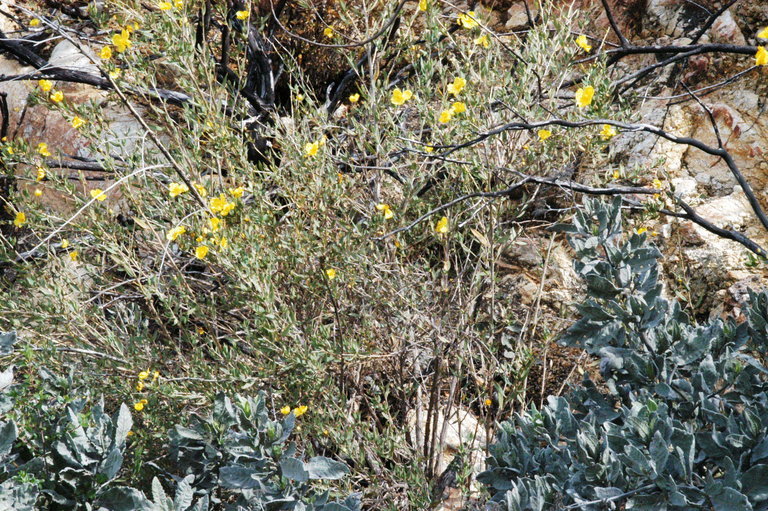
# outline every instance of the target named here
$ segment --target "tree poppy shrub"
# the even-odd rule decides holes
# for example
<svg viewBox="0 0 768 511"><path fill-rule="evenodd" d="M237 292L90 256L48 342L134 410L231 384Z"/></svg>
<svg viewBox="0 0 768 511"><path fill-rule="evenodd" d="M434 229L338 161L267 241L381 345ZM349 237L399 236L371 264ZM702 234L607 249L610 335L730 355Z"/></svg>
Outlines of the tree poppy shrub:
<svg viewBox="0 0 768 511"><path fill-rule="evenodd" d="M600 357L601 384L588 377L566 397L551 397L540 411L534 407L502 424L495 444L489 448L488 469L478 477L492 492L491 508L513 511L568 509L663 509L768 510L768 389L766 365L752 353L764 353L768 343L768 293L751 294L744 323L731 318L698 324L683 312L677 302L663 299L657 261L661 252L646 243L646 234L633 234L626 240L622 235L620 200L607 205L597 200L588 200L583 211L577 212L573 224L555 226L568 234L577 258L575 268L586 284L587 298L577 307L581 318L569 328L561 340L562 344L580 347Z"/></svg>

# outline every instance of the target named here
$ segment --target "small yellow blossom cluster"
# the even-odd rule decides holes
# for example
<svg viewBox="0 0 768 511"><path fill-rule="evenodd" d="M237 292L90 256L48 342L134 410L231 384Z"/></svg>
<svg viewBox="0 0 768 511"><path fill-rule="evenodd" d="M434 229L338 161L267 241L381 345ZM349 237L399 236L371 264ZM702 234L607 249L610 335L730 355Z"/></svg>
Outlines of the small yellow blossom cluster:
<svg viewBox="0 0 768 511"><path fill-rule="evenodd" d="M576 103L579 108L582 109L588 106L592 103L594 96L595 90L593 86L586 86L581 88L577 89L575 96Z"/></svg>
<svg viewBox="0 0 768 511"><path fill-rule="evenodd" d="M552 136L552 131L547 129L539 129L537 133L538 138L542 141L546 140Z"/></svg>
<svg viewBox="0 0 768 511"><path fill-rule="evenodd" d="M132 32L138 30L139 26L138 23L134 23L128 25L118 33L112 35L111 41L113 46L108 45L101 48L98 56L104 61L111 59L113 55L113 50L119 53L124 52L133 45L130 38ZM161 2L161 4L168 4L168 9L172 8L172 4L168 2ZM178 0L175 3L180 7L182 3ZM109 73L114 78L116 77Z"/></svg>
<svg viewBox="0 0 768 511"><path fill-rule="evenodd" d="M381 203L376 205L376 209L382 213L385 220L388 220L394 217L394 213L389 205L384 203Z"/></svg>
<svg viewBox="0 0 768 511"><path fill-rule="evenodd" d="M323 31L323 33L325 37L330 39L334 37L335 33L334 28L331 26L327 26Z"/></svg>
<svg viewBox="0 0 768 511"><path fill-rule="evenodd" d="M608 124L604 124L600 133L600 136L603 141L607 141L609 140L618 134L616 128Z"/></svg>
<svg viewBox="0 0 768 511"><path fill-rule="evenodd" d="M183 6L183 0L174 0L173 3L166 1L162 1L158 3L158 8L163 11L168 11L175 8L180 10Z"/></svg>
<svg viewBox="0 0 768 511"><path fill-rule="evenodd" d="M412 99L413 95L412 91L408 89L402 90L399 88L395 88L392 93L391 99L391 103L396 106L401 106L411 99Z"/></svg>
<svg viewBox="0 0 768 511"><path fill-rule="evenodd" d="M480 25L475 18L476 15L474 11L469 11L466 13L459 13L457 16L457 24L466 29L473 29Z"/></svg>
<svg viewBox="0 0 768 511"><path fill-rule="evenodd" d="M50 101L54 103L60 103L64 98L63 92L53 89L53 84L50 80L44 79L38 80L38 85L41 91L47 94Z"/></svg>
<svg viewBox="0 0 768 511"><path fill-rule="evenodd" d="M246 10L236 11L235 15L237 19L242 21L247 20L250 16L250 11Z"/></svg>
<svg viewBox="0 0 768 511"><path fill-rule="evenodd" d="M442 111L438 119L440 123L447 123L451 121L454 115L459 114L466 112L466 105L462 102L458 101L452 103L451 107L447 109Z"/></svg>
<svg viewBox="0 0 768 511"><path fill-rule="evenodd" d="M588 53L592 50L592 46L590 45L586 36L582 34L577 37L575 41L576 45L578 46L584 51Z"/></svg>
<svg viewBox="0 0 768 511"><path fill-rule="evenodd" d="M335 279L337 275L337 271L333 268L329 268L324 271L324 272L329 281Z"/></svg>
<svg viewBox="0 0 768 511"><path fill-rule="evenodd" d="M437 223L435 227L435 232L439 234L447 234L449 231L449 221L447 216L443 216Z"/></svg>
<svg viewBox="0 0 768 511"><path fill-rule="evenodd" d="M324 139L322 139L312 142L307 142L304 146L304 152L305 158L313 157L316 156L321 146L324 145L325 141Z"/></svg>
<svg viewBox="0 0 768 511"><path fill-rule="evenodd" d="M138 373L137 381L135 385L136 392L143 392L148 385L154 385L160 376L159 371L152 371L146 370ZM148 399L140 399L134 403L134 410L141 412L148 403ZM151 375L152 377L151 381L148 381Z"/></svg>
<svg viewBox="0 0 768 511"><path fill-rule="evenodd" d="M302 405L295 408L291 409L291 407L286 405L279 411L283 415L289 415L292 411L294 415L297 418L303 415L308 411L308 407L306 405Z"/></svg>

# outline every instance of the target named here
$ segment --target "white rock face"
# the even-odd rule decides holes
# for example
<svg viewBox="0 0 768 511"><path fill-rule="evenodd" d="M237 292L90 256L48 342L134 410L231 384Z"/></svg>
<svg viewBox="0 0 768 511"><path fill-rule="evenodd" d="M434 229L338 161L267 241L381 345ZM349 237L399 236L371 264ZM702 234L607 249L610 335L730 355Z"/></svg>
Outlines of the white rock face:
<svg viewBox="0 0 768 511"><path fill-rule="evenodd" d="M485 427L470 411L464 408L452 406L446 421L445 412L446 404L441 404L437 413L437 440L438 459L436 472L439 474L443 472L456 454L461 451L470 453L469 458L464 460L473 467L473 473L476 475L484 469L484 450L488 442ZM423 452L427 425L427 408L409 410L406 419L413 447L419 452ZM444 441L440 446L439 441L444 427L445 429Z"/></svg>

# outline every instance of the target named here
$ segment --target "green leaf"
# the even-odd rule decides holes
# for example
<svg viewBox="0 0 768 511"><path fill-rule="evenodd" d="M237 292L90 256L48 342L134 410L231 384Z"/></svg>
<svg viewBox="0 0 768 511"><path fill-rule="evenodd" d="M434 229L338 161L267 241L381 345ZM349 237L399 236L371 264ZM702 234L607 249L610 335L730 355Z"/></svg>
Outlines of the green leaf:
<svg viewBox="0 0 768 511"><path fill-rule="evenodd" d="M741 475L742 492L747 495L753 503L762 502L768 500L768 465L763 464L752 467Z"/></svg>
<svg viewBox="0 0 768 511"><path fill-rule="evenodd" d="M0 356L8 355L14 352L13 346L17 341L17 335L15 331L0 333Z"/></svg>
<svg viewBox="0 0 768 511"><path fill-rule="evenodd" d="M286 458L281 459L279 464L281 469L282 475L288 479L299 482L305 482L309 480L310 476L303 462L296 458L284 457Z"/></svg>
<svg viewBox="0 0 768 511"><path fill-rule="evenodd" d="M257 487L259 483L257 471L251 468L233 465L221 468L219 472L219 484L225 488L236 489L249 489Z"/></svg>
<svg viewBox="0 0 768 511"><path fill-rule="evenodd" d="M326 457L318 456L312 458L304 464L304 468L308 473L310 479L320 479L329 480L340 479L349 473L349 468L345 463L336 461Z"/></svg>

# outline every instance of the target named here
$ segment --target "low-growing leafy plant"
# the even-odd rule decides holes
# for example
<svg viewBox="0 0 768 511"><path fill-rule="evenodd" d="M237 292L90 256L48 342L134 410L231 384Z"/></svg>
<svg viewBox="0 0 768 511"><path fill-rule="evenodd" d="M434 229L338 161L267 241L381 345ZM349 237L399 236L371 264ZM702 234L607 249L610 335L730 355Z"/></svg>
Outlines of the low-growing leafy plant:
<svg viewBox="0 0 768 511"><path fill-rule="evenodd" d="M570 234L570 242L576 254L575 268L586 284L587 299L577 307L581 317L561 338L563 344L580 347L600 357L601 383L587 378L566 397L550 397L546 406L518 415L501 425L496 443L491 446L487 470L478 477L493 492L491 507L511 511L577 509L690 510L699 509L731 511L768 509L768 402L767 367L753 353L764 353L768 343L768 293L752 294L744 322L715 319L705 324L694 323L675 302L664 299L658 271L659 250L647 244L645 233L622 237L621 200L608 205L590 199L571 225L557 227Z"/></svg>
<svg viewBox="0 0 768 511"><path fill-rule="evenodd" d="M118 485L128 437L133 424L130 411L124 403L112 417L105 413L103 397L87 410L87 397L72 399L63 406L56 403L47 406L33 427L33 438L19 438L19 430L13 419L0 424L0 508L24 511L38 509L96 509L112 511L205 511L219 509L243 511L254 509L356 511L360 509L359 496L352 495L341 501L329 502L329 492L316 492L309 481L338 479L350 472L346 464L320 456L304 461L299 457L293 444L285 445L296 423L293 412L281 421L269 420L263 392L254 398L237 396L234 403L221 392L215 397L212 417L194 416L192 427L175 426L169 433L169 461L182 475L167 474L175 483L174 498L169 498L157 476L152 481L150 498L139 489ZM6 403L13 383L13 367L0 374L0 403Z"/></svg>

